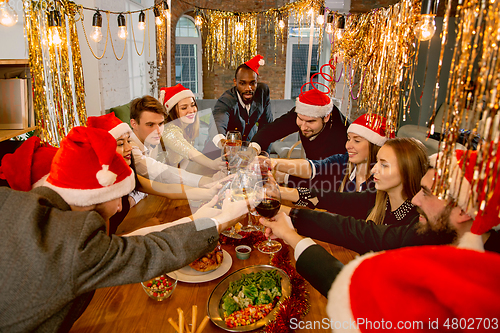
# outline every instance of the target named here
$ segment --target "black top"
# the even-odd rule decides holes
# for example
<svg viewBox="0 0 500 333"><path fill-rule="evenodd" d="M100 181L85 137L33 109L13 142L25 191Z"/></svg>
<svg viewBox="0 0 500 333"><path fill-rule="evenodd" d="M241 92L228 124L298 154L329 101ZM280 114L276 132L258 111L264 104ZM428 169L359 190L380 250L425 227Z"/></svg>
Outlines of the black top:
<svg viewBox="0 0 500 333"><path fill-rule="evenodd" d="M299 127L296 122L297 115L295 111L295 107L285 114L267 125L259 129L252 140L260 145L262 150L267 150L271 143L298 131L303 146L308 159L315 160L324 159L335 154L342 154L346 151L345 146L347 139L347 129L350 124L339 110L334 106L332 110L330 119L320 134L312 141L302 135Z"/></svg>
<svg viewBox="0 0 500 333"><path fill-rule="evenodd" d="M434 236L428 235L424 236L417 234L416 227L418 223L418 216L414 217L409 224L403 225L377 225L372 222L330 213L313 210L293 208L289 214L295 227L300 235L310 237L347 248L361 254L371 251L378 251L394 249L408 246L431 245L441 245L448 244L450 241ZM500 253L500 235L498 231L490 230L490 236L484 246L486 250Z"/></svg>
<svg viewBox="0 0 500 333"><path fill-rule="evenodd" d="M267 124L273 121L272 110L271 111L269 88L265 83L258 83L252 101L249 112L239 103L236 86L228 90L217 100L212 112L217 129L219 134L225 134L229 131L239 131L242 135L243 141L250 141L257 131L257 123L259 127Z"/></svg>

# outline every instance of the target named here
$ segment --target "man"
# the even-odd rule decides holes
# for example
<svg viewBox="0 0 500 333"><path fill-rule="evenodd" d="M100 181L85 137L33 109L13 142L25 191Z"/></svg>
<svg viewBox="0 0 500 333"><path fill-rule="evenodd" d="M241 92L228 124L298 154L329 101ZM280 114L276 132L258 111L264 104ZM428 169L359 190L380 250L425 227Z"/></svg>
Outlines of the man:
<svg viewBox="0 0 500 333"><path fill-rule="evenodd" d="M273 118L270 103L269 87L266 84L258 82L259 67L265 63L261 55L257 55L238 67L235 72L234 87L226 91L217 101L212 112L217 130L218 134L213 139L213 143L208 141L203 153L210 153L210 157L221 157L218 149L220 140L225 138L227 131L239 131L242 135L242 141L251 141L257 131L257 129L271 122Z"/></svg>
<svg viewBox="0 0 500 333"><path fill-rule="evenodd" d="M181 169L173 167L155 160L158 153L158 147L164 127L165 115L165 110L162 104L156 98L150 96L134 99L131 103L131 118L130 123L134 132L131 134L132 146L132 152L134 160L135 169L138 174L148 179L156 181L161 183L182 184L194 187L204 186L214 181L212 178L207 177L185 171Z"/></svg>
<svg viewBox="0 0 500 333"><path fill-rule="evenodd" d="M443 200L433 195L431 191L436 170L431 167L421 181L421 189L412 200L413 204L418 207L420 217L403 226L377 225L372 222L320 211L291 208L289 213L291 221L298 234L308 236L323 241L342 246L362 254L371 251L379 251L418 245L432 245L449 244L458 245L460 240L473 229L473 224L477 214L477 204L473 207L468 207L471 179L473 172L467 173L464 181L462 181L460 162L456 162L452 168L453 184L457 184L450 189L451 200ZM495 196L490 200L494 218L490 218L488 227L481 232L480 243L487 250L500 253L500 233L490 228L500 223L497 217L500 207L494 203L500 203L500 184L495 190ZM431 156L431 165L435 166L436 156ZM457 151L457 156L461 155L463 151ZM349 193L355 197L359 193ZM473 156L478 153L474 152Z"/></svg>
<svg viewBox="0 0 500 333"><path fill-rule="evenodd" d="M345 118L329 96L317 89L311 89L301 94L296 101L296 106L287 113L269 124L260 128L256 135L251 140L259 145L261 150L267 150L271 143L288 135L298 131L302 145L305 151L307 158L311 160L318 160L323 159L335 154L342 154L346 152L345 145L347 138L347 130L349 123Z"/></svg>
<svg viewBox="0 0 500 333"><path fill-rule="evenodd" d="M182 267L215 248L219 231L231 226L236 216L247 212L246 203L231 203L227 200L222 211L204 210L192 220L185 219L151 234L128 237L106 236L106 220L121 209L120 198L135 188L134 174L120 155L116 153L116 140L104 130L94 128L76 127L61 141L61 146L53 158L50 173L44 185L27 192L20 192L4 187L0 189L0 226L3 231L0 244L0 332L43 332L68 331L90 300L91 293L98 288L134 283L147 280ZM202 218L216 214L214 218Z"/></svg>

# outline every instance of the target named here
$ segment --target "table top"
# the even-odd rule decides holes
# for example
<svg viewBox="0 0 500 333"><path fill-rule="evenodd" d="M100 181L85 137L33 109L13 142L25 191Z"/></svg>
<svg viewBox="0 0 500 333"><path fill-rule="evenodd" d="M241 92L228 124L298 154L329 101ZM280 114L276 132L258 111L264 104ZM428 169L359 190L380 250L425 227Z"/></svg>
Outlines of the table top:
<svg viewBox="0 0 500 333"><path fill-rule="evenodd" d="M184 310L186 320L191 321L192 305L197 305L198 311L197 322L200 323L207 313L207 302L210 294L219 282L231 273L244 267L270 263L270 256L253 249L250 258L246 260L241 260L236 257L233 245L222 245L223 249L229 253L233 262L229 271L221 277L211 281L202 283L191 283L179 282L172 296L167 300L159 302L148 297L142 288L140 284L132 284L96 290L91 302L85 311L72 327L71 332L175 332L167 319L171 318L177 323L179 318L177 308ZM153 195L149 195L146 199L141 200L130 212L118 228L117 234L128 233L141 227L174 221L192 214L187 200L171 200ZM320 321L328 317L325 310L327 299L307 283L309 294L310 309L303 321ZM318 242L341 261L345 263L354 257L353 252L326 243ZM202 332L207 333L224 331L210 321ZM297 329L296 332L317 332L322 330ZM293 263L293 252L289 251Z"/></svg>

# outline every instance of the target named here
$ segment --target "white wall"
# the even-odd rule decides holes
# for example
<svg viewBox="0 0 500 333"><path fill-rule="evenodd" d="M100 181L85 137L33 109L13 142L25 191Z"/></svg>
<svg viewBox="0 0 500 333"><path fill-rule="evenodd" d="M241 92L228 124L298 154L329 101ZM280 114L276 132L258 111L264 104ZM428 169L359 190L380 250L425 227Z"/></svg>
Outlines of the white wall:
<svg viewBox="0 0 500 333"><path fill-rule="evenodd" d="M9 3L13 9L18 13L18 23L11 27L6 27L0 24L0 59L29 59L24 31L24 21L22 0L10 0Z"/></svg>
<svg viewBox="0 0 500 333"><path fill-rule="evenodd" d="M129 30L129 40L127 42L127 49L121 61L116 60L109 38L105 55L101 60L97 60L92 54L87 44L83 31L81 21L77 22L77 28L79 39L84 77L86 110L89 116L104 114L105 109L127 103L135 96L131 96L129 66L142 66L138 63L156 59L154 17L150 14L151 52L146 48L142 57L134 56L134 61L128 62L132 49L135 54L131 31ZM22 0L10 0L10 4L16 11L19 17L18 23L14 26L9 28L0 25L0 59L29 59L27 43L24 32L24 24ZM98 8L115 11L123 11L134 10L140 7L149 7L153 5L154 0L127 0L123 1L109 0L78 0L77 3L89 8ZM117 14L110 14L110 30L117 56L121 57L123 50L123 41L117 37ZM93 11L84 10L84 23L87 34L91 33ZM97 44L89 38L89 43L97 56L101 56L104 49L105 40L104 35L102 41ZM145 75L143 87L145 93L150 89L146 86L149 79L147 68L143 66L138 70ZM103 17L103 35L107 33L107 19L105 13L101 13ZM133 14L134 27L136 27L138 14ZM129 22L127 16L127 25L129 29ZM139 30L135 29L136 36ZM138 48L142 47L138 44Z"/></svg>

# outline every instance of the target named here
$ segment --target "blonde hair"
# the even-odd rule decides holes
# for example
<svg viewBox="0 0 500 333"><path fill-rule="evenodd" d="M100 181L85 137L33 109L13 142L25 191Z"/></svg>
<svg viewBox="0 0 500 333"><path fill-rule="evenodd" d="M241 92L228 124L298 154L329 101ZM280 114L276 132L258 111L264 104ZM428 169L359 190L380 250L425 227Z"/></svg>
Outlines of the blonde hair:
<svg viewBox="0 0 500 333"><path fill-rule="evenodd" d="M367 141L369 145L369 154L366 162L367 164L367 168L366 172L365 181L366 181L370 178L372 163L373 165L376 161L376 157L378 152L381 147L367 140ZM339 189L339 192L343 192L348 179L353 171L355 167L355 164L351 162L348 162L348 165L345 171L345 174L341 185Z"/></svg>
<svg viewBox="0 0 500 333"><path fill-rule="evenodd" d="M395 138L387 141L384 145L391 147L396 155L399 170L403 187L402 192L403 198L408 199L412 199L420 189L420 181L427 171L429 163L426 148L420 141L413 138ZM376 199L374 207L371 211L366 220L370 220L377 224L382 224L385 217L388 194L386 191L377 190Z"/></svg>
<svg viewBox="0 0 500 333"><path fill-rule="evenodd" d="M192 98L196 108L197 109L195 121L191 124L190 124L184 129L183 134L185 139L189 141L193 141L199 134L199 122L198 109L197 104L195 99L191 97ZM179 107L178 102L170 111L167 116L166 119L166 123L168 123L176 119L179 119Z"/></svg>

